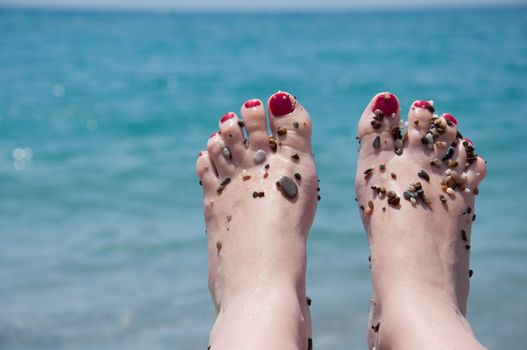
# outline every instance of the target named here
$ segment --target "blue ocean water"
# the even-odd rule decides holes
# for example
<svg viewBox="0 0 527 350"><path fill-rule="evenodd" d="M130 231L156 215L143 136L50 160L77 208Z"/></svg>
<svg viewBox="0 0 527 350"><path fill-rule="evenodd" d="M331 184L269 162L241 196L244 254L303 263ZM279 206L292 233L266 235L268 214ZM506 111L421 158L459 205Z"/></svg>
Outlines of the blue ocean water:
<svg viewBox="0 0 527 350"><path fill-rule="evenodd" d="M312 299L315 349L365 349L370 290L367 243L354 202L353 178L356 164L355 126L362 109L376 91L395 91L405 107L416 99L434 99L439 113L448 111L456 116L464 133L476 143L479 152L489 161L488 179L480 186L472 250L473 276L468 316L479 339L490 348L527 348L527 238L523 197L527 195L526 103L527 99L527 11L522 7L474 10L381 11L358 13L290 13L217 14L197 13L100 13L0 10L0 349L204 349L215 314L207 291L206 244L201 209L201 189L194 174L195 157L225 111L238 111L242 101L255 96L264 99L278 89L292 91L310 111L314 121L314 148L322 186L322 198L309 241L308 292Z"/></svg>

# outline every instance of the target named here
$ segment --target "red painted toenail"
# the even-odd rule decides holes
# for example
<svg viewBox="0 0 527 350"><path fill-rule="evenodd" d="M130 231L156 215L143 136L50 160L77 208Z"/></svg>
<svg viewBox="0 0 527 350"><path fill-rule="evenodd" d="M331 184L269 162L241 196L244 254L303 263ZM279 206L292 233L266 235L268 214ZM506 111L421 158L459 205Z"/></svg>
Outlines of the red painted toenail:
<svg viewBox="0 0 527 350"><path fill-rule="evenodd" d="M385 116L390 116L398 111L398 103L397 98L392 94L387 92L378 96L374 103L372 108L372 112L375 112L377 110L381 110Z"/></svg>
<svg viewBox="0 0 527 350"><path fill-rule="evenodd" d="M256 107L261 105L261 102L257 99L253 99L246 101L244 104L245 108L251 108Z"/></svg>
<svg viewBox="0 0 527 350"><path fill-rule="evenodd" d="M221 117L220 123L224 123L226 121L235 117L236 116L233 112L229 112L225 114Z"/></svg>
<svg viewBox="0 0 527 350"><path fill-rule="evenodd" d="M413 104L417 107L421 108L426 109L432 106L430 104L428 101L420 100L421 101L417 101Z"/></svg>
<svg viewBox="0 0 527 350"><path fill-rule="evenodd" d="M457 120L453 115L446 113L442 115L444 116L443 117L447 120L451 122L455 125L459 124L458 123Z"/></svg>
<svg viewBox="0 0 527 350"><path fill-rule="evenodd" d="M212 133L209 138L212 138L219 134L219 132L217 131L213 133Z"/></svg>
<svg viewBox="0 0 527 350"><path fill-rule="evenodd" d="M291 101L290 95L286 93L282 92L278 92L271 97L269 104L272 113L275 117L279 117L284 116L292 112L296 108Z"/></svg>

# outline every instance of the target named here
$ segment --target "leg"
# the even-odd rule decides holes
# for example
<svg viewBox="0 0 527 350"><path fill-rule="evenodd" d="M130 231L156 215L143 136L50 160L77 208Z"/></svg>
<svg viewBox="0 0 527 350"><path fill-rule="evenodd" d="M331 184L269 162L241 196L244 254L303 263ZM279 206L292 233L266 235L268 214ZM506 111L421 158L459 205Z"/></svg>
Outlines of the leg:
<svg viewBox="0 0 527 350"><path fill-rule="evenodd" d="M317 176L310 145L311 121L307 112L292 95L280 92L269 98L268 111L272 137L268 136L264 106L259 100L249 100L241 108L242 121L233 113L226 113L220 120L220 132L212 135L208 141L207 152L200 152L197 162L197 173L203 186L205 218L208 238L209 287L218 315L210 336L210 349L307 349L310 342L310 321L305 292L306 248L307 235L313 220L317 204ZM244 128L248 139L244 140Z"/></svg>
<svg viewBox="0 0 527 350"><path fill-rule="evenodd" d="M457 121L451 114L435 115L433 106L427 101L415 101L409 111L407 131L403 131L398 101L393 94L383 93L374 97L364 112L359 123L360 150L356 182L357 197L361 211L361 217L367 232L371 251L371 266L373 293L369 335L369 348L381 349L482 349L465 318L470 277L469 260L472 221L475 219L474 202L478 184L483 179L486 170L485 161L476 155L472 141L463 138L457 129Z"/></svg>

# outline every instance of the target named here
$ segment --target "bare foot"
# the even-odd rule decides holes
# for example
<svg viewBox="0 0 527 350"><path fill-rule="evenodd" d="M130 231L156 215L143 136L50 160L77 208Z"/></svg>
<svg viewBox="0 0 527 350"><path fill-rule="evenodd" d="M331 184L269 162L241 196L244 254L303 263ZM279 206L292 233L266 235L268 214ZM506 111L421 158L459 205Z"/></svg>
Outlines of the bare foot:
<svg viewBox="0 0 527 350"><path fill-rule="evenodd" d="M210 336L210 349L307 349L310 342L310 321L305 292L306 240L317 206L317 177L310 144L311 122L308 113L292 95L280 92L273 95L267 103L272 137L268 136L265 110L260 100L249 100L240 108L243 121L231 112L224 115L219 124L220 132L212 135L208 141L207 152L200 152L197 161L197 174L203 187L205 218L208 236L209 287L218 315ZM247 132L248 141L244 140L243 129Z"/></svg>
<svg viewBox="0 0 527 350"><path fill-rule="evenodd" d="M396 97L389 93L382 93L375 96L364 111L359 123L360 152L356 180L357 197L363 222L367 232L371 251L371 269L373 285L372 311L370 316L369 347L379 349L464 349L481 348L465 318L470 277L469 260L471 241L471 224L475 220L474 199L486 171L485 160L476 155L472 142L462 137L457 128L457 120L450 114L436 115L431 102L415 101L410 108L406 133L400 120L400 108Z"/></svg>

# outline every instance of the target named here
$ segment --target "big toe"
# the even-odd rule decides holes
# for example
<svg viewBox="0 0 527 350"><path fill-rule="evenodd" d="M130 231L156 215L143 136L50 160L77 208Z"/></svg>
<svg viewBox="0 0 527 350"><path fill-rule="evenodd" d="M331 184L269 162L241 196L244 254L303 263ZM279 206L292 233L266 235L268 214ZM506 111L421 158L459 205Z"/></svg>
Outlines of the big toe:
<svg viewBox="0 0 527 350"><path fill-rule="evenodd" d="M311 151L310 139L311 135L311 119L307 111L294 96L286 92L277 92L268 99L268 107L271 131L273 136L276 140L278 147L289 147L303 152L310 153Z"/></svg>
<svg viewBox="0 0 527 350"><path fill-rule="evenodd" d="M358 135L361 146L361 152L365 150L369 153L384 150L393 150L402 149L403 143L401 131L402 127L400 124L400 110L399 103L395 95L388 92L382 92L375 95L367 105L359 121L358 128ZM367 147L362 147L362 145L367 145Z"/></svg>

